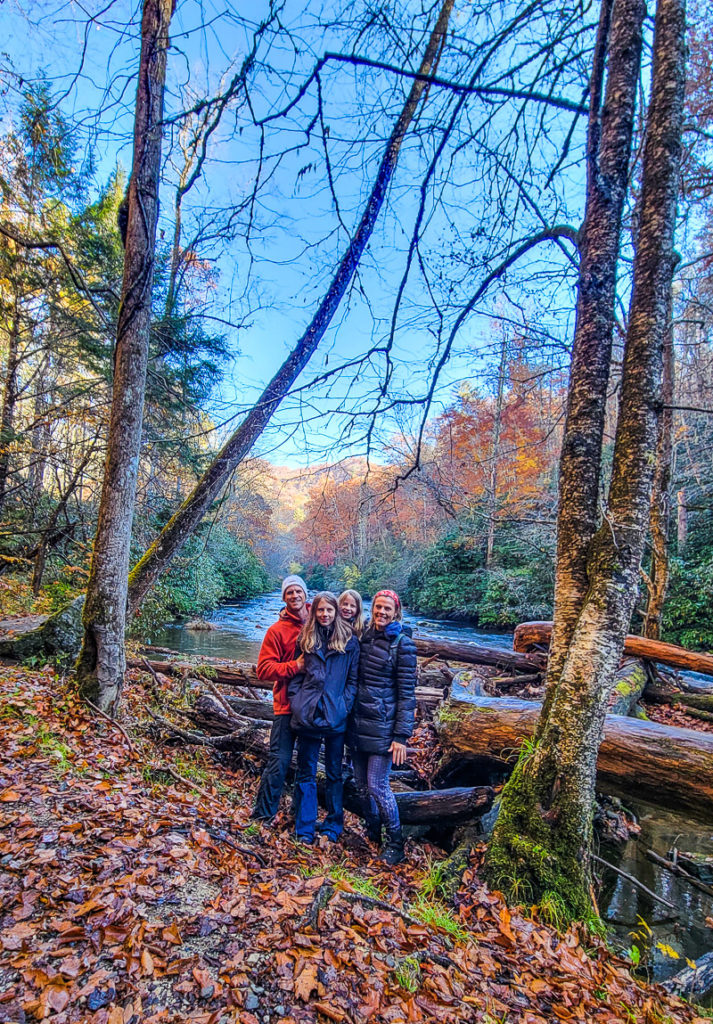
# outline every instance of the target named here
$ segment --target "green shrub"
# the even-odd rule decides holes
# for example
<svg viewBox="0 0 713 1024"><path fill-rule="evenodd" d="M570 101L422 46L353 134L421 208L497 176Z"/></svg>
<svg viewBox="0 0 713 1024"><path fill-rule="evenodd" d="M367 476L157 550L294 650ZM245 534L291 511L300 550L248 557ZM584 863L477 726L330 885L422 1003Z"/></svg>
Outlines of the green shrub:
<svg viewBox="0 0 713 1024"><path fill-rule="evenodd" d="M662 635L664 640L676 643L688 648L713 650L713 557L707 552L707 557L697 564L690 561L676 558L670 560L671 573L668 593L663 612Z"/></svg>

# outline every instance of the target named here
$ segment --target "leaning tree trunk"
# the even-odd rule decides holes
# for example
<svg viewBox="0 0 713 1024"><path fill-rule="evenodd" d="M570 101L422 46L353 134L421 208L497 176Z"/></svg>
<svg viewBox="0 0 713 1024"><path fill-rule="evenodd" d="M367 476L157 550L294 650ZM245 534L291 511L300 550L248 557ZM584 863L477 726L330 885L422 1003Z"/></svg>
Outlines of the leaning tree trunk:
<svg viewBox="0 0 713 1024"><path fill-rule="evenodd" d="M137 478L149 342L161 154L163 106L169 26L172 13L172 0L144 0L140 59L134 131L133 168L129 186L129 200L122 295L118 318L108 450L90 573L83 615L84 637L76 669L82 693L102 710L115 708L120 697L125 667L124 640L130 539Z"/></svg>
<svg viewBox="0 0 713 1024"><path fill-rule="evenodd" d="M133 569L129 579L128 612L132 616L152 586L197 526L235 469L251 449L293 384L312 356L332 320L351 281L370 238L396 168L403 141L427 87L427 82L416 78L390 137L358 226L326 294L300 340L267 386L257 402L203 475L194 489ZM421 76L432 74L442 49L454 0L444 0L419 70Z"/></svg>
<svg viewBox="0 0 713 1024"><path fill-rule="evenodd" d="M634 265L634 280L624 358L621 396L608 509L590 549L589 589L567 650L557 689L533 747L521 758L506 788L488 856L490 881L500 882L517 875L537 901L548 891L558 892L571 916L582 916L591 910L589 861L596 766L609 693L621 655L637 591L643 545L648 523L661 396L663 342L667 326L667 304L675 261L673 242L680 160L685 62L685 0L659 0L656 13L652 86L643 163L641 214Z"/></svg>
<svg viewBox="0 0 713 1024"><path fill-rule="evenodd" d="M642 41L642 27L646 9L645 0L602 0L590 93L590 108L586 150L587 184L584 221L580 233L580 267L566 419L560 461L555 588L555 627L548 668L548 686L544 706L545 714L555 690L588 586L587 562L589 545L597 529L601 458L615 311L616 276L620 242L622 212L626 193ZM602 106L604 71L609 58L605 99Z"/></svg>

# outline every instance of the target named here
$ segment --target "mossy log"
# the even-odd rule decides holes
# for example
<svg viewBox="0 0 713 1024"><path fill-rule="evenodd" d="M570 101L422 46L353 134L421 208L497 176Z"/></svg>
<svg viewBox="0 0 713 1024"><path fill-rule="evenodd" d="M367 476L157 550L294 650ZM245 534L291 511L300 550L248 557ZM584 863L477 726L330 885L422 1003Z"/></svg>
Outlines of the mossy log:
<svg viewBox="0 0 713 1024"><path fill-rule="evenodd" d="M51 659L66 667L74 662L79 652L82 636L82 613L84 602L84 595L80 595L68 605L41 621L34 620L34 627L28 630L23 629L18 625L17 630L9 630L0 640L0 657L22 661L34 657Z"/></svg>
<svg viewBox="0 0 713 1024"><path fill-rule="evenodd" d="M682 647L632 634L628 634L625 640L624 654L630 656L661 663L677 668L701 673L713 676L713 655L689 651ZM538 647L547 648L551 639L552 625L551 621L533 621L519 624L515 631L513 644L515 651L524 653Z"/></svg>
<svg viewBox="0 0 713 1024"><path fill-rule="evenodd" d="M624 797L637 796L674 809L685 808L707 821L713 820L713 735L622 716L607 715L597 765L597 786L602 791ZM443 754L437 778L446 780L456 769L462 777L463 766L471 765L474 771L511 768L516 761L523 741L533 735L541 707L540 703L507 698L474 697L455 682L450 700L443 705L436 722Z"/></svg>
<svg viewBox="0 0 713 1024"><path fill-rule="evenodd" d="M649 685L644 695L647 700L657 704L665 704L694 709L705 712L713 712L713 694L705 693L700 694L677 691L672 689Z"/></svg>
<svg viewBox="0 0 713 1024"><path fill-rule="evenodd" d="M617 672L616 681L609 700L608 713L614 715L629 715L641 697L649 680L645 665L641 660L636 659L625 662Z"/></svg>

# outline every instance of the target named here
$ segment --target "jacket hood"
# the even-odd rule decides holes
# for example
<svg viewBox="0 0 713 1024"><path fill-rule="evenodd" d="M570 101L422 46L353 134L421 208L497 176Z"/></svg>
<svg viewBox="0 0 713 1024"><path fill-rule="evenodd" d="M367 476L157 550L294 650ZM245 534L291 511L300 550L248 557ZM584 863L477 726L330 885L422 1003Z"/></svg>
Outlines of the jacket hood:
<svg viewBox="0 0 713 1024"><path fill-rule="evenodd" d="M289 620L302 626L306 620L311 606L310 603L306 603L304 607L305 614L304 619L299 615L293 613L285 607L280 611L278 618L281 620Z"/></svg>

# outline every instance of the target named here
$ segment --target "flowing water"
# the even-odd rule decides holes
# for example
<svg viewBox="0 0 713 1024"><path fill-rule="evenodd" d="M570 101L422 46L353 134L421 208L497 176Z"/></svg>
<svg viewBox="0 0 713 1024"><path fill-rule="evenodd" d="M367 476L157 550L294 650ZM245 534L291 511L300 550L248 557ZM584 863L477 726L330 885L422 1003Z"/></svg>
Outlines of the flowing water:
<svg viewBox="0 0 713 1024"><path fill-rule="evenodd" d="M678 917L620 875L598 867L602 880L600 911L603 918L615 931L623 946L637 945L642 954L642 962L653 978L661 979L674 973L684 965L684 958L695 959L713 947L713 931L705 925L706 918L713 918L713 899L651 862L643 852L649 848L664 856L674 847L687 852L713 853L713 823L703 824L685 816L636 801L633 796L623 802L636 813L641 827L640 837L615 848L601 847L601 856L640 880L647 887L671 902L680 910ZM168 625L154 636L154 643L188 654L255 662L265 631L276 619L282 605L281 594L277 591L246 602L224 605L206 618L218 628L210 631L195 631L178 624ZM421 637L440 637L512 649L512 633L486 633L464 623L432 620L406 613L403 618ZM700 677L700 681L710 684L710 680Z"/></svg>

